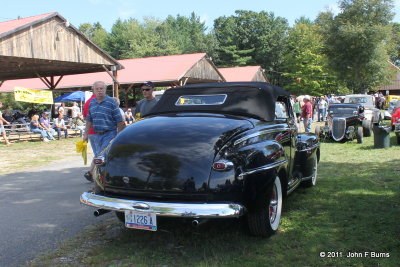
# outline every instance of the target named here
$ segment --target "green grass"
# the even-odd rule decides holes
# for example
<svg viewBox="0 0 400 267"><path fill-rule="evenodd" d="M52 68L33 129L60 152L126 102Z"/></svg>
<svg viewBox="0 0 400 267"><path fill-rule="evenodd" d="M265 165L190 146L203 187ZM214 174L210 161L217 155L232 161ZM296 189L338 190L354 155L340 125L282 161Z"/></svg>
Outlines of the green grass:
<svg viewBox="0 0 400 267"><path fill-rule="evenodd" d="M89 227L80 235L69 240L56 251L41 256L33 261L32 266L76 265L91 266L257 266L397 266L400 259L400 232L399 228L400 212L400 147L395 144L395 134L391 133L392 146L388 149L373 149L373 137L364 138L364 144L357 144L356 141L344 143L329 142L321 144L321 156L317 185L313 188L298 188L284 202L283 215L279 232L269 239L248 236L244 220L231 220L209 221L196 228L191 227L189 223L178 220L159 219L159 231L153 232L126 229L120 225L116 218L107 220L106 223ZM389 258L346 258L348 252L372 252L389 253ZM334 258L320 257L320 252L335 252L342 253L342 257Z"/></svg>

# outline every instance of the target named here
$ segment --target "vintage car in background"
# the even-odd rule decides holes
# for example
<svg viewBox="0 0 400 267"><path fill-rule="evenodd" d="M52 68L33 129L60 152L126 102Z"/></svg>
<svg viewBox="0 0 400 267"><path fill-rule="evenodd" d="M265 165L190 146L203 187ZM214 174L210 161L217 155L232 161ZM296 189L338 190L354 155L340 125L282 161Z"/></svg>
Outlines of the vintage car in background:
<svg viewBox="0 0 400 267"><path fill-rule="evenodd" d="M363 131L364 111L364 107L359 104L330 104L327 114L327 120L324 127L316 126L315 133L322 139L330 138L336 141L357 140L357 143L363 143Z"/></svg>
<svg viewBox="0 0 400 267"><path fill-rule="evenodd" d="M378 123L379 123L381 119L380 110L375 107L374 98L372 95L360 94L354 94L350 95L346 95L344 101L344 103L356 104L359 104L363 106L365 110L364 109L364 114L365 120L363 120L363 135L367 137L371 136L373 124Z"/></svg>
<svg viewBox="0 0 400 267"><path fill-rule="evenodd" d="M158 224L157 218L162 216L188 218L195 225L205 219L218 218L230 218L245 215L251 234L259 236L269 236L276 232L280 223L282 204L282 198L289 194L301 184L310 187L315 185L320 151L318 139L314 134L298 134L289 94L281 88L265 83L249 82L247 83L206 83L168 89L148 116L129 126L118 135L95 161L96 165L94 177L95 185L93 192L86 192L81 195L81 203L99 208L94 214L99 215L109 211L115 211L119 219L129 228L157 230Z"/></svg>
<svg viewBox="0 0 400 267"><path fill-rule="evenodd" d="M392 130L395 132L397 140L397 144L400 145L400 107L399 107L397 108L396 108L394 113L392 114L391 123Z"/></svg>

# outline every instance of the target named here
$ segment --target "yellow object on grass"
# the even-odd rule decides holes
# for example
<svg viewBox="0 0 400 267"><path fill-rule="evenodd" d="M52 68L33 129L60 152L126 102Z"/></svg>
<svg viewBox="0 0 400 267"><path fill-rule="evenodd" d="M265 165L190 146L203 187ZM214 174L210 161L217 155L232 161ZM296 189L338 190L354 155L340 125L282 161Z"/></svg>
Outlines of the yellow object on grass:
<svg viewBox="0 0 400 267"><path fill-rule="evenodd" d="M76 152L80 152L82 153L82 157L84 161L84 165L88 164L87 163L87 141L86 141L81 140L76 142Z"/></svg>

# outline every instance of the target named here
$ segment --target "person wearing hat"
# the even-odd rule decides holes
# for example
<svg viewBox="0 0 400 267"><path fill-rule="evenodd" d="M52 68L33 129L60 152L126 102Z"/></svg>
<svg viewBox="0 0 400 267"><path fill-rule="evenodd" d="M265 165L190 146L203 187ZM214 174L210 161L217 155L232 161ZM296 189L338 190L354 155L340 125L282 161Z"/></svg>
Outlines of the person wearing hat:
<svg viewBox="0 0 400 267"><path fill-rule="evenodd" d="M151 81L147 81L141 85L141 89L144 97L145 98L139 101L138 100L135 111L135 116L136 118L140 118L148 114L151 110L156 104L158 100L153 96L154 87L155 87L153 83Z"/></svg>
<svg viewBox="0 0 400 267"><path fill-rule="evenodd" d="M126 125L132 124L135 120L135 119L131 110L131 108L128 108L126 112L125 113Z"/></svg>
<svg viewBox="0 0 400 267"><path fill-rule="evenodd" d="M51 127L50 122L49 116L49 112L44 112L43 111L42 116L39 121L40 125L41 126L43 130L47 132L48 138L50 140L55 140L54 136L55 134L55 130Z"/></svg>
<svg viewBox="0 0 400 267"><path fill-rule="evenodd" d="M307 94L303 99L304 104L302 108L301 119L302 117L304 125L305 131L306 133L311 131L312 117L313 119L312 109L312 105L310 101L310 98Z"/></svg>

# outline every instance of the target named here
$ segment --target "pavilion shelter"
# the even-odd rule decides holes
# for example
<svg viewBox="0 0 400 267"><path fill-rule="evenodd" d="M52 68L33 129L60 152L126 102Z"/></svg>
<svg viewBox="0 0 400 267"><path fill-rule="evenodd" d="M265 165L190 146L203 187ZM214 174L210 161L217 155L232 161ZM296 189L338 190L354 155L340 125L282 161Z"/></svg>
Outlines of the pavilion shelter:
<svg viewBox="0 0 400 267"><path fill-rule="evenodd" d="M204 53L196 53L194 54L189 54L165 56L118 60L119 64L123 65L124 69L118 71L116 78L119 83L119 89L123 91L126 98L129 94L133 94L133 98L136 99L136 95L135 88L139 88L142 83L146 81L152 81L158 87L162 87L166 88L196 83L209 82L225 82L224 78L215 66L209 57ZM63 91L74 91L81 90L85 91L90 90L94 81L103 81L109 86L113 86L113 81L110 75L104 73L93 73L64 76L58 85L56 90ZM26 79L15 81L6 81L0 89L0 92L12 92L15 86L26 87L33 89L44 89L43 85L39 79ZM112 94L118 97L118 91ZM127 104L128 99L125 98Z"/></svg>
<svg viewBox="0 0 400 267"><path fill-rule="evenodd" d="M122 65L87 38L64 18L56 12L50 13L7 21L0 22L0 93L5 83L18 81L16 79L36 78L40 83L34 84L35 87L50 89L55 89L66 75L97 72L110 73L123 69ZM31 88L33 84L26 84L26 88Z"/></svg>
<svg viewBox="0 0 400 267"><path fill-rule="evenodd" d="M218 69L223 76L227 82L264 82L269 83L269 81L264 72L261 66L245 66L241 67L222 68L218 68Z"/></svg>

